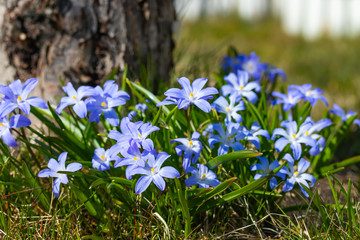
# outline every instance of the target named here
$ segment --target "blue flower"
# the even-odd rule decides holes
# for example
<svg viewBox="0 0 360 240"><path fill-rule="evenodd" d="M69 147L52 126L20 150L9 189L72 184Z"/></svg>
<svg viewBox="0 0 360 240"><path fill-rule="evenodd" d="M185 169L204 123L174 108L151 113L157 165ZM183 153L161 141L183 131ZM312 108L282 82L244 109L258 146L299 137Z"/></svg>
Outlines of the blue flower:
<svg viewBox="0 0 360 240"><path fill-rule="evenodd" d="M192 176L185 180L185 186L190 187L198 184L200 188L209 188L209 186L214 187L215 187L221 183L217 178L216 174L212 171L208 169L205 165L199 164L197 164L197 168L191 167L188 168L186 172L189 173L189 172L193 174Z"/></svg>
<svg viewBox="0 0 360 240"><path fill-rule="evenodd" d="M125 104L126 100L130 99L129 95L123 91L118 91L118 85L112 80L108 81L104 84L104 90L99 86L95 87L93 95L85 100L88 111L91 111L89 118L90 122L94 121L99 123L100 119L100 116L103 112L105 118L111 125L115 126L119 125L119 120L118 116L116 112L113 108Z"/></svg>
<svg viewBox="0 0 360 240"><path fill-rule="evenodd" d="M195 105L205 112L210 112L211 108L210 104L205 100L209 99L213 99L213 94L218 94L218 90L212 87L210 87L203 89L204 86L208 80L204 78L195 79L190 86L190 81L185 77L183 77L178 79L179 84L183 87L183 89L173 88L170 89L165 92L164 95L167 96L162 102L156 105L159 106L169 104L177 104L179 109L187 109L191 103Z"/></svg>
<svg viewBox="0 0 360 240"><path fill-rule="evenodd" d="M316 146L315 140L306 134L310 129L312 127L312 123L308 122L304 122L300 127L298 132L298 127L296 121L284 121L281 123L281 127L285 127L287 130L286 132L283 128L278 128L274 129L273 134L273 141L277 135L283 136L275 142L275 147L278 152L282 151L286 145L290 144L291 149L293 150L293 154L295 159L299 159L302 153L301 142L312 147Z"/></svg>
<svg viewBox="0 0 360 240"><path fill-rule="evenodd" d="M20 108L27 116L30 112L30 106L39 107L37 108L47 109L47 105L45 101L38 97L33 97L27 98L29 94L34 88L39 81L35 78L30 78L25 82L23 87L20 79L16 80L8 86L0 85L0 93L4 94L3 100L7 103L13 103L13 111L16 107Z"/></svg>
<svg viewBox="0 0 360 240"><path fill-rule="evenodd" d="M67 152L64 152L59 155L59 157L58 161L52 158L49 161L48 165L48 169L41 170L38 175L38 177L55 177L56 179L54 180L53 187L54 196L59 197L60 187L60 183L66 184L68 183L68 179L66 174L57 172L61 171L74 172L80 170L83 166L79 163L70 163L66 168L65 165L67 154Z"/></svg>
<svg viewBox="0 0 360 240"><path fill-rule="evenodd" d="M163 192L165 188L165 182L163 178L175 178L175 177L179 178L180 176L179 172L175 168L168 166L161 168L162 165L166 159L170 157L170 155L164 152L162 152L157 155L156 159L150 158L144 168L139 167L134 169L129 173L132 175L138 174L142 174L142 175L137 182L135 188L135 193L139 194L145 191L152 182Z"/></svg>
<svg viewBox="0 0 360 240"><path fill-rule="evenodd" d="M301 190L306 197L310 197L301 185L302 184L308 188L314 186L316 179L315 177L310 174L304 172L309 168L310 162L306 161L305 159L301 158L297 166L297 170L294 169L294 160L291 156L290 154L285 154L284 158L288 163L289 169L285 167L279 171L283 174L288 175L288 177L283 187L283 191L286 192L292 190L296 182L297 183L298 183L301 189ZM308 180L311 184L309 187Z"/></svg>
<svg viewBox="0 0 360 240"><path fill-rule="evenodd" d="M264 63L259 62L260 58L253 52L248 55L250 56L243 55L242 57L241 66L242 70L246 71L252 78L257 81L261 79L263 73L267 71L268 65Z"/></svg>
<svg viewBox="0 0 360 240"><path fill-rule="evenodd" d="M357 113L351 110L349 110L346 114L345 112L341 107L336 104L333 105L334 108L329 111L329 112L334 114L342 118L340 119L344 122L349 118L355 115Z"/></svg>
<svg viewBox="0 0 360 240"><path fill-rule="evenodd" d="M62 110L66 107L70 105L74 105L73 108L74 112L81 118L82 118L86 117L87 113L87 108L85 103L82 99L85 97L90 96L94 94L94 90L92 87L88 86L80 86L77 91L74 88L71 82L69 82L66 86L62 86L64 91L68 96L62 98L59 105L58 105L56 110L57 114L60 114Z"/></svg>
<svg viewBox="0 0 360 240"><path fill-rule="evenodd" d="M230 120L233 118L238 123L242 122L242 118L238 111L245 110L245 106L243 101L240 101L238 105L235 106L236 100L236 96L231 94L230 99L230 105L227 101L223 96L221 96L213 102L213 106L214 106L217 112L224 113L226 114L226 119L224 120L228 123L232 121Z"/></svg>
<svg viewBox="0 0 360 240"><path fill-rule="evenodd" d="M270 135L269 135L268 131L261 129L261 128L257 122L254 122L249 131L246 127L241 126L239 130L238 139L245 139L249 141L254 144L255 148L258 149L260 148L260 140L258 136L262 136L266 138L268 140L270 139Z"/></svg>
<svg viewBox="0 0 360 240"><path fill-rule="evenodd" d="M15 140L11 134L10 129L15 128L26 127L30 125L31 125L31 121L26 117L22 115L18 114L11 117L9 122L6 116L0 117L0 135L5 144L12 147L16 147L18 145Z"/></svg>
<svg viewBox="0 0 360 240"><path fill-rule="evenodd" d="M263 177L269 176L270 173L277 168L281 166L280 165L277 160L274 160L269 166L269 162L267 158L263 157L256 157L260 160L261 164L257 163L251 166L250 169L252 171L256 171L260 170L263 172L261 173L256 173L255 177L254 175L254 180L256 180ZM270 179L270 185L271 189L273 189L278 185L277 181L275 177L274 177ZM282 173L279 172L274 175L284 179L285 175Z"/></svg>
<svg viewBox="0 0 360 240"><path fill-rule="evenodd" d="M120 157L115 155L114 152L110 149L106 150L106 152L104 148L97 148L99 149L95 149L94 155L92 160L92 164L93 168L100 171L104 171L110 169L110 161L116 161L120 160Z"/></svg>
<svg viewBox="0 0 360 240"><path fill-rule="evenodd" d="M241 56L240 55L233 57L227 56L223 57L222 62L222 68L226 73L233 72L237 72L238 70L242 70L241 65L244 57L243 55Z"/></svg>
<svg viewBox="0 0 360 240"><path fill-rule="evenodd" d="M213 124L208 124L204 131L202 133L203 136L205 136L210 133L211 134L213 134Z"/></svg>
<svg viewBox="0 0 360 240"><path fill-rule="evenodd" d="M268 80L272 83L274 82L277 76L282 76L280 77L284 80L282 81L286 81L286 75L284 71L282 69L276 68L271 67L267 74Z"/></svg>
<svg viewBox="0 0 360 240"><path fill-rule="evenodd" d="M316 141L316 145L309 150L309 153L314 156L319 154L323 149L325 146L325 138L315 132L318 132L322 130L322 129L331 125L332 123L330 119L322 119L315 123L311 118L310 116L306 118L305 122L310 122L312 125L309 130L304 133L306 137L307 136L308 136L312 138Z"/></svg>
<svg viewBox="0 0 360 240"><path fill-rule="evenodd" d="M230 147L235 151L245 150L244 149L244 148L238 141L241 139L237 139L237 135L239 128L239 124L231 123L228 124L226 130L223 129L222 125L215 123L217 124L213 124L213 129L218 132L219 135L212 135L209 139L210 148L213 148L215 143L221 143L221 144L218 150L218 155L222 155L228 153Z"/></svg>
<svg viewBox="0 0 360 240"><path fill-rule="evenodd" d="M127 179L131 179L133 169L140 167L144 168L145 166L146 161L151 158L152 158L153 160L154 156L151 152L147 151L141 152L137 146L134 142L129 148L125 148L121 149L121 154L123 157L116 161L114 165L116 168L124 166L128 166L125 171Z"/></svg>
<svg viewBox="0 0 360 240"><path fill-rule="evenodd" d="M140 103L135 105L135 109L139 110L140 111L144 114L145 114L145 112L148 108L148 106L144 103Z"/></svg>
<svg viewBox="0 0 360 240"><path fill-rule="evenodd" d="M226 85L222 86L221 90L223 95L226 96L230 94L231 97L232 95L236 96L236 101L239 102L243 96L244 97L247 98L249 102L254 103L256 102L258 98L256 94L253 90L257 91L258 93L261 89L260 84L257 82L250 82L248 83L249 78L249 74L247 72L238 70L236 75L233 73L231 73L224 78L228 84L229 85Z"/></svg>
<svg viewBox="0 0 360 240"><path fill-rule="evenodd" d="M182 144L175 147L176 152L180 157L182 154L182 152L184 152L183 161L183 167L185 170L189 167L191 163L194 164L197 162L203 147L199 139L201 135L198 132L194 131L192 135L192 137L190 141L188 139L184 138L178 138L171 141L171 143L178 142ZM193 154L195 156L192 158Z"/></svg>
<svg viewBox="0 0 360 240"><path fill-rule="evenodd" d="M118 149L113 152L120 152L122 148L125 148L134 143L136 143L139 148L143 147L142 148L148 151L152 151L154 147L152 140L146 138L153 132L159 130L159 127L153 126L149 123L145 123L141 121L133 123L127 118L123 118L120 125L121 133L115 130L110 130L108 137L117 141L117 143L112 148Z"/></svg>
<svg viewBox="0 0 360 240"><path fill-rule="evenodd" d="M130 111L127 117L130 119L128 120L133 120L135 116L136 117L137 116L137 112L135 111Z"/></svg>
<svg viewBox="0 0 360 240"><path fill-rule="evenodd" d="M316 104L318 99L322 101L328 106L328 103L326 99L322 94L323 94L323 91L318 88L316 88L312 89L312 85L310 84L305 84L301 86L297 85L290 85L289 88L292 88L297 90L301 93L302 97L305 101L309 101L313 107Z"/></svg>
<svg viewBox="0 0 360 240"><path fill-rule="evenodd" d="M296 105L302 98L302 94L297 90L290 88L288 88L288 93L287 95L279 92L272 92L272 96L277 97L279 98L275 100L274 99L273 105L279 104L283 104L283 110L286 111L296 106Z"/></svg>

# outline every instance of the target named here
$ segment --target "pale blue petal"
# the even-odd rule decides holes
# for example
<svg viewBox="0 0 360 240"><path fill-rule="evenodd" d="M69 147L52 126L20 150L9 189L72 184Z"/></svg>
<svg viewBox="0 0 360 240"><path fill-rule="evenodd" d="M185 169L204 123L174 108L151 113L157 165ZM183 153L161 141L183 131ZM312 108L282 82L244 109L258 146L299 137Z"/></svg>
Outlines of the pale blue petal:
<svg viewBox="0 0 360 240"><path fill-rule="evenodd" d="M16 141L15 140L11 134L12 133L8 130L10 129L6 129L4 130L3 131L3 132L1 136L3 140L6 145L12 147L16 147L17 145Z"/></svg>
<svg viewBox="0 0 360 240"><path fill-rule="evenodd" d="M82 168L82 164L78 163L71 163L66 167L66 171L70 172L74 172L80 170Z"/></svg>
<svg viewBox="0 0 360 240"><path fill-rule="evenodd" d="M32 106L43 109L47 109L48 107L46 103L42 98L38 97L31 97L26 100L31 106Z"/></svg>
<svg viewBox="0 0 360 240"><path fill-rule="evenodd" d="M154 178L152 179L155 185L162 191L164 191L165 187L165 182L163 178L158 174L156 174L152 177Z"/></svg>
<svg viewBox="0 0 360 240"><path fill-rule="evenodd" d="M159 172L157 173L161 176L167 178L171 178L173 179L175 177L179 178L180 176L179 172L173 167L169 166L164 166L166 167L161 168Z"/></svg>
<svg viewBox="0 0 360 240"><path fill-rule="evenodd" d="M145 175L145 176L140 177L136 184L135 188L135 192L138 194L139 194L145 191L148 187L152 181L152 177L150 176Z"/></svg>
<svg viewBox="0 0 360 240"><path fill-rule="evenodd" d="M39 81L35 78L31 78L27 80L24 84L22 88L22 92L21 97L22 99L26 99L28 95L34 88L38 82Z"/></svg>
<svg viewBox="0 0 360 240"><path fill-rule="evenodd" d="M31 125L31 121L26 117L22 115L18 114L11 117L9 124L10 128L15 128L26 127Z"/></svg>
<svg viewBox="0 0 360 240"><path fill-rule="evenodd" d="M85 118L87 114L87 109L86 105L84 101L80 101L74 105L73 108L74 112L81 118Z"/></svg>
<svg viewBox="0 0 360 240"><path fill-rule="evenodd" d="M54 180L53 185L53 192L56 197L59 197L60 189L60 178L59 180L58 178Z"/></svg>

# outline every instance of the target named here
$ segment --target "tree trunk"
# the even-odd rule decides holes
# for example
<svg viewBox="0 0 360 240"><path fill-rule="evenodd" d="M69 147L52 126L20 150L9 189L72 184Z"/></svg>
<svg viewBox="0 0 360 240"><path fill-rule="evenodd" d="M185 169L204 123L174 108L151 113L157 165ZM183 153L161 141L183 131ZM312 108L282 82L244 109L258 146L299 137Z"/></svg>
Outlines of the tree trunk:
<svg viewBox="0 0 360 240"><path fill-rule="evenodd" d="M169 81L169 72L173 65L172 52L174 45L172 38L172 26L175 19L175 12L172 0L8 0L6 4L0 2L0 15L5 16L0 21L1 32L0 39L0 71L6 74L5 79L11 81L17 78L24 80L31 77L38 77L42 90L41 95L47 100L53 100L53 97L60 94L60 86L59 77L66 81L71 81L76 86L84 84L94 85L100 83L102 79L116 68L119 70L115 78L121 76L127 63L132 77L139 76L141 69L148 69L150 83L155 92L160 80Z"/></svg>

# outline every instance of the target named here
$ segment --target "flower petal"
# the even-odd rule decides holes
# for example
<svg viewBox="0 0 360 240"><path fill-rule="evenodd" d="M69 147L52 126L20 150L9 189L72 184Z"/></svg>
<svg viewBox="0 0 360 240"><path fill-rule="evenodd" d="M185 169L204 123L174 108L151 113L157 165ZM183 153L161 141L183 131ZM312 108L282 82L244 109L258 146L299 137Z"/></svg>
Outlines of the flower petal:
<svg viewBox="0 0 360 240"><path fill-rule="evenodd" d="M158 173L160 176L173 179L175 177L179 178L180 176L179 172L173 167L169 166L164 166L166 167L161 168L159 172Z"/></svg>
<svg viewBox="0 0 360 240"><path fill-rule="evenodd" d="M153 178L150 176L145 175L145 176L140 177L136 184L135 188L135 192L138 194L139 194L145 191L148 187L152 181Z"/></svg>
<svg viewBox="0 0 360 240"><path fill-rule="evenodd" d="M166 185L164 180L159 174L155 174L152 179L155 185L162 191L164 191L165 187L165 185Z"/></svg>

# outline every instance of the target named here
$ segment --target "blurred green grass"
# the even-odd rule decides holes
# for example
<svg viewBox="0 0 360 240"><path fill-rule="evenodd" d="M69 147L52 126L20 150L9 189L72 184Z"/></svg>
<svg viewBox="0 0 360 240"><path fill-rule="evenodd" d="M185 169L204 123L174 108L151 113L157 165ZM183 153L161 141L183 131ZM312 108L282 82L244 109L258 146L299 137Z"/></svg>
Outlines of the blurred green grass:
<svg viewBox="0 0 360 240"><path fill-rule="evenodd" d="M285 71L288 77L287 84L299 84L310 83L324 91L331 108L334 102L346 109L351 109L359 112L360 108L359 94L360 80L360 68L359 64L360 54L360 37L349 39L345 38L339 39L331 39L325 36L313 41L307 41L300 37L289 36L282 29L280 22L273 18L266 18L256 22L248 22L241 19L234 13L220 16L202 18L191 22L182 21L178 32L175 37L176 41L176 48L174 52L175 68L173 75L173 82L177 77L186 76L191 79L202 77L213 79L211 72L218 71L221 58L225 55L229 46L233 46L241 53L248 54L253 51L260 57L260 61L269 63Z"/></svg>

